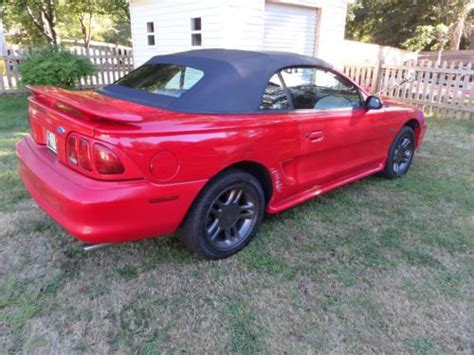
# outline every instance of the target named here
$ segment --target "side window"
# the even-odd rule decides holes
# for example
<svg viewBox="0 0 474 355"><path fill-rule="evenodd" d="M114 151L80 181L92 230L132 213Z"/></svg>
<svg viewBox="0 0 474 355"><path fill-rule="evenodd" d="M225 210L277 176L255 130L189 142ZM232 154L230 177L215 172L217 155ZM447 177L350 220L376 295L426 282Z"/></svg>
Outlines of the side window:
<svg viewBox="0 0 474 355"><path fill-rule="evenodd" d="M351 83L339 75L323 69L308 67L295 67L284 69L281 72L283 79L292 97L293 103L295 109L313 109L320 110L361 108L361 101L358 89Z"/></svg>
<svg viewBox="0 0 474 355"><path fill-rule="evenodd" d="M288 97L285 89L282 83L278 74L274 74L270 79L268 84L264 92L260 106L260 110L279 110L288 109L289 107Z"/></svg>

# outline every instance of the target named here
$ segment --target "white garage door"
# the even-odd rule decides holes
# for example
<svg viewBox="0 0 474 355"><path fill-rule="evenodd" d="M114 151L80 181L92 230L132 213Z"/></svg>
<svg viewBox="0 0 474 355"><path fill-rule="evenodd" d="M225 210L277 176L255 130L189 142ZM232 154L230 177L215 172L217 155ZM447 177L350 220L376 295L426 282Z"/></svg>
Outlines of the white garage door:
<svg viewBox="0 0 474 355"><path fill-rule="evenodd" d="M264 40L263 45L265 50L292 52L311 56L315 56L315 41L317 14L316 9L277 4L265 4Z"/></svg>

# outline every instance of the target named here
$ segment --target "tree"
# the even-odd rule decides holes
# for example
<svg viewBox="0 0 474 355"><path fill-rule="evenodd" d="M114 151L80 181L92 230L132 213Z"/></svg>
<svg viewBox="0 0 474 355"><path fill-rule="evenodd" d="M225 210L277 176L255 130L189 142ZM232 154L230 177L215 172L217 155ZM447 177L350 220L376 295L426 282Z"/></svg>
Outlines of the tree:
<svg viewBox="0 0 474 355"><path fill-rule="evenodd" d="M119 22L126 23L130 24L129 0L112 0L114 1L106 0L98 0L98 5L102 10L102 14L109 14L115 17Z"/></svg>
<svg viewBox="0 0 474 355"><path fill-rule="evenodd" d="M415 36L402 43L402 47L414 51L419 51L425 48L429 47L433 50L438 50L438 63L440 63L442 51L444 50L449 39L449 27L443 24L439 24L435 26L427 25L429 26L418 26L415 32Z"/></svg>
<svg viewBox="0 0 474 355"><path fill-rule="evenodd" d="M13 43L24 44L35 47L47 43L59 46L62 38L82 39L83 44L87 48L92 40L104 41L104 40L122 44L130 44L130 23L129 6L127 0L0 0L0 7L4 12L4 23L8 40Z"/></svg>
<svg viewBox="0 0 474 355"><path fill-rule="evenodd" d="M22 38L26 42L32 44L45 42L56 46L60 44L60 36L57 28L58 24L58 5L56 0L0 0L0 5L3 11L5 29L13 31L14 35L13 37L18 39Z"/></svg>
<svg viewBox="0 0 474 355"><path fill-rule="evenodd" d="M117 0L113 1L105 0L99 0L99 6L102 10L102 16L112 20L112 26L108 27L108 31L102 31L101 36L104 41L114 43L120 43L126 45L131 45L130 19L129 2L128 0Z"/></svg>
<svg viewBox="0 0 474 355"><path fill-rule="evenodd" d="M92 29L93 19L99 10L98 6L97 1L93 0L75 0L75 1L68 3L68 10L65 15L66 23L71 23L78 22L80 31L83 42L85 48L88 48L92 37ZM67 21L68 17L71 17L71 21Z"/></svg>
<svg viewBox="0 0 474 355"><path fill-rule="evenodd" d="M454 0L451 9L451 14L453 18L451 26L449 44L450 50L455 50L459 49L462 37L465 31L465 28L470 16L470 12L473 7L473 2L470 0Z"/></svg>
<svg viewBox="0 0 474 355"><path fill-rule="evenodd" d="M415 35L402 43L402 47L414 51L418 51L422 50L427 47L434 49L443 50L448 42L449 29L446 25L440 24L435 26L429 25L423 26L419 26L416 28Z"/></svg>
<svg viewBox="0 0 474 355"><path fill-rule="evenodd" d="M378 44L399 47L403 42L412 37L418 25L436 25L436 19L434 18L432 9L439 3L439 0L426 0L422 1L406 0L360 0L349 7L349 14L346 29L346 37L352 39L360 41L377 43Z"/></svg>
<svg viewBox="0 0 474 355"><path fill-rule="evenodd" d="M28 15L31 19L33 23L38 29L42 35L46 38L49 43L56 46L60 43L60 38L56 27L57 25L56 4L55 0L24 0L22 3L25 8Z"/></svg>
<svg viewBox="0 0 474 355"><path fill-rule="evenodd" d="M359 0L349 8L346 30L346 37L350 39L398 47L412 48L416 46L420 50L428 50L440 48L439 36L440 32L436 29L439 24L448 28L449 43L451 48L458 48L464 30L472 18L469 10L472 5L471 0ZM424 46L418 47L423 42Z"/></svg>

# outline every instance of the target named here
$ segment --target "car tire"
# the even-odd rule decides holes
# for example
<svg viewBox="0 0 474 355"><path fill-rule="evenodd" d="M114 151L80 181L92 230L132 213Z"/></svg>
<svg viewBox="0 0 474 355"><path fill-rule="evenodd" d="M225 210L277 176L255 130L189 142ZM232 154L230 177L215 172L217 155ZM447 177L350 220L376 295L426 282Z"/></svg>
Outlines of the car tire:
<svg viewBox="0 0 474 355"><path fill-rule="evenodd" d="M409 169L412 162L415 150L415 133L411 127L405 126L400 131L395 138L390 148L385 167L382 173L383 176L388 179L393 179L398 178L406 174Z"/></svg>
<svg viewBox="0 0 474 355"><path fill-rule="evenodd" d="M189 250L196 252L209 259L219 259L228 257L243 249L254 237L262 221L265 207L265 199L262 187L258 180L252 175L238 169L230 169L213 178L199 195L187 215L179 232L179 236Z"/></svg>

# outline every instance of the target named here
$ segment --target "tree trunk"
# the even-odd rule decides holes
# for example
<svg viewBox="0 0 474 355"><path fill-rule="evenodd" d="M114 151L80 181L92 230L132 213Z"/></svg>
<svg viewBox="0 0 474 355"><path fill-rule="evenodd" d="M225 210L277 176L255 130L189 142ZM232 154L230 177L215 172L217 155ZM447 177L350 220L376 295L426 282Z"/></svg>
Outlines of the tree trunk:
<svg viewBox="0 0 474 355"><path fill-rule="evenodd" d="M464 30L464 26L465 18L461 18L459 17L453 25L453 30L452 28L449 44L449 49L452 50L458 50L460 45L462 35Z"/></svg>
<svg viewBox="0 0 474 355"><path fill-rule="evenodd" d="M438 50L437 59L437 63L436 61L437 66L440 66L441 64L442 54L443 50L441 49Z"/></svg>
<svg viewBox="0 0 474 355"><path fill-rule="evenodd" d="M55 0L46 0L37 6L39 8L34 8L27 4L26 5L26 9L27 13L41 34L45 37L49 44L56 46L60 44L60 39L59 35L57 31L56 14Z"/></svg>
<svg viewBox="0 0 474 355"><path fill-rule="evenodd" d="M86 22L84 15L80 15L79 18L83 42L84 44L84 48L88 49L89 47L91 36L92 26L91 28L92 18L92 13L90 13L89 16L89 21L87 25Z"/></svg>
<svg viewBox="0 0 474 355"><path fill-rule="evenodd" d="M471 25L470 34L470 44L469 49L474 50L474 25Z"/></svg>
<svg viewBox="0 0 474 355"><path fill-rule="evenodd" d="M57 31L57 22L56 13L55 0L48 0L47 3L48 13L47 20L48 18L48 23L53 40L53 44L55 45L59 45L60 43L60 37L58 32Z"/></svg>
<svg viewBox="0 0 474 355"><path fill-rule="evenodd" d="M0 56L4 55L6 51L6 43L4 35L3 24L3 12L1 8L0 11Z"/></svg>
<svg viewBox="0 0 474 355"><path fill-rule="evenodd" d="M460 45L462 35L463 35L466 19L469 13L471 6L470 1L465 0L462 9L459 9L455 16L456 17L452 25L452 28L450 32L449 49L452 50L458 50Z"/></svg>

